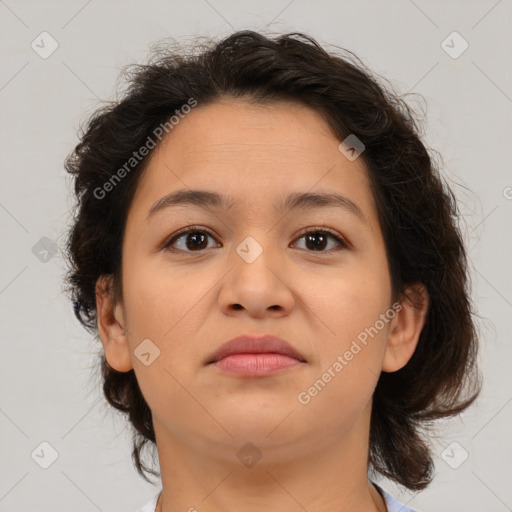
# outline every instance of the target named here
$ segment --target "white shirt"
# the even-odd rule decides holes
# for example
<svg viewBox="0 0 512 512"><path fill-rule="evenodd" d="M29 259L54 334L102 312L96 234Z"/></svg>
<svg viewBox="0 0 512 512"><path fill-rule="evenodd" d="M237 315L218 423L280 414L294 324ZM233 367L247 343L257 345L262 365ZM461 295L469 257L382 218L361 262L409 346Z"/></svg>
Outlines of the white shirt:
<svg viewBox="0 0 512 512"><path fill-rule="evenodd" d="M417 511L398 502L395 498L374 482L371 483L376 487L377 491L381 494L385 501L388 512L417 512ZM138 510L138 512L155 512L157 502L161 491L151 498L151 499L144 507Z"/></svg>
<svg viewBox="0 0 512 512"><path fill-rule="evenodd" d="M160 492L151 498L151 500L142 508L137 511L139 512L155 512L157 502L160 495L161 491Z"/></svg>

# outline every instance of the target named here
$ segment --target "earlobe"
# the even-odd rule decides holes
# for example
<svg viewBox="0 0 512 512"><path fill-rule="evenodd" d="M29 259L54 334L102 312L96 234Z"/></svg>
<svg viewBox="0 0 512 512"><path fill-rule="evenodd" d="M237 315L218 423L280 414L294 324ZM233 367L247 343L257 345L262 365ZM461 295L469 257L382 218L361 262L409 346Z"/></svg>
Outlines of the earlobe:
<svg viewBox="0 0 512 512"><path fill-rule="evenodd" d="M402 307L391 323L388 335L387 344L382 365L382 371L389 372L394 372L405 366L412 356L416 348L420 335L425 323L429 305L429 295L424 285L419 283L407 287L406 292L407 298L401 303Z"/></svg>
<svg viewBox="0 0 512 512"><path fill-rule="evenodd" d="M115 303L114 296L112 289L112 275L103 275L96 281L96 300L97 322L98 331L104 350L107 361L111 367L120 372L127 372L133 368L125 325L124 313L122 305Z"/></svg>

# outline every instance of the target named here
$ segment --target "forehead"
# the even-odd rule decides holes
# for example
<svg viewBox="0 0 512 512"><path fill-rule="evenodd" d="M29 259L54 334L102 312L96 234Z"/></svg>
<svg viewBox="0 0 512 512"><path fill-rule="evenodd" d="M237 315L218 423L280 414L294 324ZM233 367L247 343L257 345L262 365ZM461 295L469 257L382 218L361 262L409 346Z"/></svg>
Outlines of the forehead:
<svg viewBox="0 0 512 512"><path fill-rule="evenodd" d="M223 99L204 106L199 105L176 126L156 151L157 154L164 151L166 145L173 145L175 154L182 159L193 157L196 162L214 157L226 160L232 159L239 163L256 156L263 162L302 161L312 163L325 160L324 150L332 149L333 142L337 147L335 138L328 125L319 112L297 102L283 101L257 104L241 99Z"/></svg>
<svg viewBox="0 0 512 512"><path fill-rule="evenodd" d="M320 113L304 105L289 101L282 101L265 104L252 104L244 100L224 100L206 105L198 105L178 123L154 151L138 186L133 206L148 213L155 201L176 190L191 189L210 190L227 196L242 208L251 204L273 207L279 199L293 192L315 192L319 190L342 194L357 204L366 216L376 215L366 169L361 157L350 162L338 147L340 143Z"/></svg>

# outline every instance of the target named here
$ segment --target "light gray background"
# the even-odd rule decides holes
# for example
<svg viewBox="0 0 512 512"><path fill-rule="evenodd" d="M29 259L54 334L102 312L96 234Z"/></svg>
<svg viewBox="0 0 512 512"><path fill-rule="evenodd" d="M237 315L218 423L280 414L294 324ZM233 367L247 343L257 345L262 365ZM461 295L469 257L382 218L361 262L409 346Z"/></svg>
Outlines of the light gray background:
<svg viewBox="0 0 512 512"><path fill-rule="evenodd" d="M70 216L70 182L63 172L63 160L77 142L76 130L102 100L112 99L116 80L122 65L146 60L150 43L169 36L184 40L199 35L222 37L237 29L249 28L277 32L304 31L325 45L337 45L354 51L375 71L393 81L401 92L418 92L428 101L425 142L444 156L444 173L452 183L464 217L463 228L472 266L473 294L479 313L482 344L480 360L486 382L479 402L459 419L445 422L435 443L436 475L432 485L419 494L407 493L385 480L380 483L400 499L423 512L512 510L511 440L512 400L510 335L512 331L511 231L512 186L511 165L511 0L450 1L402 0L389 1L267 0L258 2L217 0L165 1L46 1L0 0L0 94L1 114L0 161L1 177L0 200L1 253L0 268L1 348L0 445L0 511L134 511L160 489L146 484L130 465L131 439L122 419L107 406L92 370L98 347L77 322L61 289L65 266L59 251L45 263L36 245L43 236L62 247ZM470 44L467 50L455 60L446 53L440 43L455 30ZM45 60L30 47L43 30L49 32L60 47ZM47 469L42 469L30 455L45 440L58 452L58 459ZM440 455L452 441L459 443L448 455L457 459L465 448L470 457L455 470Z"/></svg>

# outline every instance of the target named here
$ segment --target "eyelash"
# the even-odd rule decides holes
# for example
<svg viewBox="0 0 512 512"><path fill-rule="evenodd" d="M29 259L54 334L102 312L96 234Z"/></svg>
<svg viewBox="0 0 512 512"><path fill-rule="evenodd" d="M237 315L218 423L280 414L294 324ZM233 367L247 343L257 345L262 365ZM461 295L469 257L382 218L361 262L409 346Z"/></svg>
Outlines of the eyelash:
<svg viewBox="0 0 512 512"><path fill-rule="evenodd" d="M186 251L179 249L171 248L171 245L177 240L185 235L192 233L205 233L215 239L215 235L209 230L200 226L189 226L184 228L173 234L171 238L164 242L162 249L172 252L191 253L196 253L204 252L206 249L194 251ZM299 239L311 233L320 234L325 234L329 235L337 241L343 249L348 249L348 244L339 234L324 226L320 226L318 227L311 228L307 231L302 233L299 237ZM311 253L317 252L322 253L329 253L333 251L332 249L327 251L311 251L313 250L301 249ZM340 249L333 249L336 250Z"/></svg>

